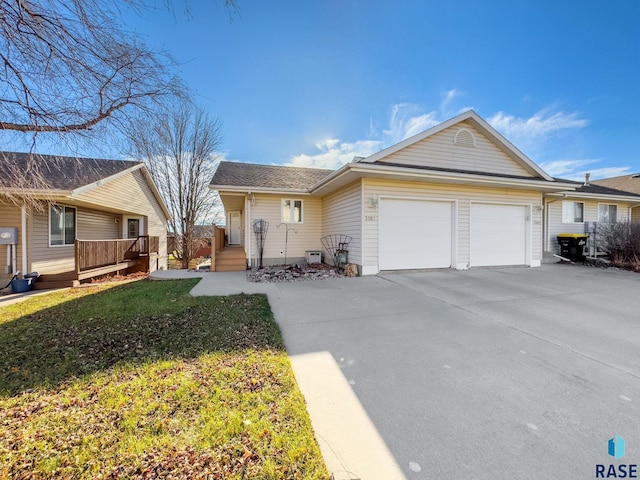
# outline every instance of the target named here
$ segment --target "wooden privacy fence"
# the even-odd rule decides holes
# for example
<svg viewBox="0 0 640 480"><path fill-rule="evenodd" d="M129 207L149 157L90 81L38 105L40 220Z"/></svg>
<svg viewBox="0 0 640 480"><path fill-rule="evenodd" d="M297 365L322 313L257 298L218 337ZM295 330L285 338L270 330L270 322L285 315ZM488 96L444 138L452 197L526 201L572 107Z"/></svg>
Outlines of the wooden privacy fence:
<svg viewBox="0 0 640 480"><path fill-rule="evenodd" d="M213 229L213 235L211 247L211 262L210 271L215 271L216 261L216 254L224 249L225 241L225 229L221 228L214 224Z"/></svg>
<svg viewBox="0 0 640 480"><path fill-rule="evenodd" d="M219 251L224 250L225 238L225 230L215 225L214 226L214 237L212 245L212 250Z"/></svg>
<svg viewBox="0 0 640 480"><path fill-rule="evenodd" d="M113 265L125 264L142 256L158 252L159 246L159 237L155 236L141 236L135 239L91 240L76 240L75 245L75 256L76 272L81 272L97 268Z"/></svg>

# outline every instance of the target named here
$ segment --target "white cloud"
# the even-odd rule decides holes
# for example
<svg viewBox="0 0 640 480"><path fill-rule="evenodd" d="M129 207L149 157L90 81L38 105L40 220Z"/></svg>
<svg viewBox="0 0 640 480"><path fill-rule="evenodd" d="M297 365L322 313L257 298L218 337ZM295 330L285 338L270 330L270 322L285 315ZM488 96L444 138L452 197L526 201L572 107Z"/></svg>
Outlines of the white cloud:
<svg viewBox="0 0 640 480"><path fill-rule="evenodd" d="M583 159L581 160L559 160L540 163L541 168L551 175L557 177L566 179L579 181L584 180L586 173L590 173L590 179L594 180L624 175L630 172L630 168L614 166L595 168L584 168L590 165L595 166L603 160L595 159Z"/></svg>
<svg viewBox="0 0 640 480"><path fill-rule="evenodd" d="M595 180L619 176L631 173L629 167L614 167L606 167L591 169L578 170L562 177L570 180L583 181L586 173L590 173L590 180Z"/></svg>
<svg viewBox="0 0 640 480"><path fill-rule="evenodd" d="M577 174L576 172L583 167L600 161L596 159L583 159L581 160L557 160L546 162L542 162L538 165L550 175L559 177L564 176Z"/></svg>
<svg viewBox="0 0 640 480"><path fill-rule="evenodd" d="M447 91L444 98L441 103L440 106L440 110L441 112L445 112L448 110L449 104L453 101L455 97L459 96L461 94L456 89L452 89L448 91Z"/></svg>
<svg viewBox="0 0 640 480"><path fill-rule="evenodd" d="M535 140L540 141L542 137L561 130L580 128L586 127L589 123L588 119L579 118L579 113L553 112L549 109L545 109L528 118L519 118L501 111L488 118L487 122L516 144L519 143L529 143Z"/></svg>
<svg viewBox="0 0 640 480"><path fill-rule="evenodd" d="M397 104L393 106L388 128L383 131L383 142L388 145L393 145L436 125L441 122L437 118L437 112L422 113L422 109L418 105L405 103L406 104Z"/></svg>
<svg viewBox="0 0 640 480"><path fill-rule="evenodd" d="M346 143L334 138L330 138L316 143L315 146L318 152L312 155L304 154L299 154L291 157L287 165L291 166L321 168L330 169L336 169L343 165L352 161L355 156L368 156L380 150L382 145L382 141L372 140L363 140L352 143Z"/></svg>

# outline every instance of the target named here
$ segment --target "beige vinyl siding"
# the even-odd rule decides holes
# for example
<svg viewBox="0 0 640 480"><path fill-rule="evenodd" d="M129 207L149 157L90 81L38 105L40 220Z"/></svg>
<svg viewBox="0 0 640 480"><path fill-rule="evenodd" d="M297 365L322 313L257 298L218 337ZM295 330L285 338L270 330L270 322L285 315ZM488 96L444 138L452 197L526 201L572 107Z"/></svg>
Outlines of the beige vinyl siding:
<svg viewBox="0 0 640 480"><path fill-rule="evenodd" d="M23 233L21 226L21 208L10 204L0 204L0 227L14 228L18 228L18 244L16 254L17 265L13 266L17 270L22 270L22 249ZM0 287L4 285L11 277L11 273L5 273L5 266L8 265L7 258L8 245L0 245L0 265L4 266L0 270Z"/></svg>
<svg viewBox="0 0 640 480"><path fill-rule="evenodd" d="M362 195L361 180L323 198L322 207L322 236L333 234L343 234L351 236L352 240L349 246L349 262L362 266ZM328 253L323 248L323 254L327 263L332 263L332 260Z"/></svg>
<svg viewBox="0 0 640 480"><path fill-rule="evenodd" d="M533 191L438 184L429 184L414 182L404 182L373 179L365 179L363 184L364 206L363 217L372 219L363 223L363 248L364 252L363 267L376 268L378 264L378 208L370 206L369 199L383 197L399 197L453 201L457 202L456 214L457 230L456 268L465 268L469 264L470 244L470 203L477 202L512 204L533 206L541 204L541 197L539 192ZM542 215L533 209L530 225L531 258L532 262L540 262L542 254Z"/></svg>
<svg viewBox="0 0 640 480"><path fill-rule="evenodd" d="M253 225L254 220L265 219L269 224L263 255L264 264L275 264L284 263L285 239L287 226L289 230L287 248L287 263L304 258L306 250L321 250L321 225L322 199L315 197L306 196L255 194L255 204L250 208L251 216L247 225ZM281 203L282 199L303 200L303 223L297 223L281 224ZM251 252L254 259L256 258L255 237L252 230L247 232L246 241L252 242Z"/></svg>
<svg viewBox="0 0 640 480"><path fill-rule="evenodd" d="M465 121L457 124L388 156L378 161L380 163L396 163L411 166L428 166L432 167L474 171L486 173L534 177L535 175L525 168L514 158L507 154L469 122ZM476 147L463 146L454 144L454 138L457 132L463 128L469 130L474 135L476 142Z"/></svg>
<svg viewBox="0 0 640 480"><path fill-rule="evenodd" d="M32 225L30 243L31 248L30 269L38 272L42 274L50 274L67 272L75 270L75 260L74 245L53 246L49 246L49 212L48 205L44 211L32 211L31 219Z"/></svg>
<svg viewBox="0 0 640 480"><path fill-rule="evenodd" d="M112 213L81 209L79 208L77 214L77 239L82 240L93 240L116 239L122 237L120 224L121 220L121 215Z"/></svg>
<svg viewBox="0 0 640 480"><path fill-rule="evenodd" d="M167 250L166 227L167 222L161 207L149 186L143 174L139 169L131 173L121 176L107 183L75 196L78 201L87 202L109 209L113 209L133 215L144 217L144 224L145 234L160 237L160 251L157 257L150 260L150 267L152 271L156 269L156 262L159 268L167 268Z"/></svg>
<svg viewBox="0 0 640 480"><path fill-rule="evenodd" d="M634 223L640 223L640 207L636 207L631 210L631 222Z"/></svg>
<svg viewBox="0 0 640 480"><path fill-rule="evenodd" d="M560 254L560 248L557 241L557 235L561 233L585 233L585 222L598 222L598 206L600 203L613 204L617 205L617 214L618 222L624 222L629 221L629 203L623 203L607 201L603 202L581 199L572 198L567 200L559 199L556 201L552 200L548 200L546 206L548 231L546 237L545 251ZM562 223L562 205L563 201L581 202L584 203L583 217L584 222L580 223Z"/></svg>

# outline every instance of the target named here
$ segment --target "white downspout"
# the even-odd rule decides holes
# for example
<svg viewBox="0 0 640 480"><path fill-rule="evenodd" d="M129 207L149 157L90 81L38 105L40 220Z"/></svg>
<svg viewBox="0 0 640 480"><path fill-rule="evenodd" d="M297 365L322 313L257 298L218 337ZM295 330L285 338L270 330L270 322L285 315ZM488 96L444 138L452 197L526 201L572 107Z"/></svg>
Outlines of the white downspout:
<svg viewBox="0 0 640 480"><path fill-rule="evenodd" d="M27 210L25 205L22 205L21 210L21 223L22 233L21 237L22 243L22 250L21 254L22 260L22 269L23 275L28 273L27 250Z"/></svg>
<svg viewBox="0 0 640 480"><path fill-rule="evenodd" d="M245 200L247 216L246 223L247 224L246 229L245 242L247 247L247 251L249 262L249 267L252 268L253 266L252 249L251 226L251 202L249 197L245 196Z"/></svg>

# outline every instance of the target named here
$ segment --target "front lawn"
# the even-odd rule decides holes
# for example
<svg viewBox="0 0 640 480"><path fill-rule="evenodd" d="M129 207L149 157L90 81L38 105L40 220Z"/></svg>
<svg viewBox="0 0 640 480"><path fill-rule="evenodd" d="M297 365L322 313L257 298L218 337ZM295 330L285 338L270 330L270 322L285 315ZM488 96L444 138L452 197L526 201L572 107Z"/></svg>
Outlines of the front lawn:
<svg viewBox="0 0 640 480"><path fill-rule="evenodd" d="M313 434L303 399L297 387L282 340L265 295L191 298L188 293L197 281L141 281L118 286L100 285L53 293L0 309L0 478L100 478L329 479Z"/></svg>

